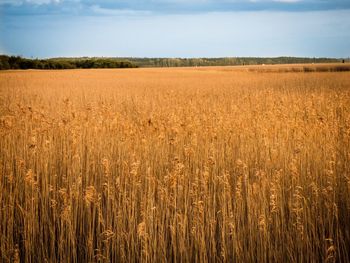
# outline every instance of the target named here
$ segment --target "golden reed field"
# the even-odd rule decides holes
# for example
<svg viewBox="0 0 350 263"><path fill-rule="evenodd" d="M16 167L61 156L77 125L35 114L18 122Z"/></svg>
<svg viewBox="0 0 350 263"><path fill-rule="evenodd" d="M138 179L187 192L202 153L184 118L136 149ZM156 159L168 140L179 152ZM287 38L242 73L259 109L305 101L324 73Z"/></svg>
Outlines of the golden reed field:
<svg viewBox="0 0 350 263"><path fill-rule="evenodd" d="M227 67L209 68L31 71L0 71L0 262L298 262L350 262L350 72L293 72L299 70L266 66L258 68Z"/></svg>

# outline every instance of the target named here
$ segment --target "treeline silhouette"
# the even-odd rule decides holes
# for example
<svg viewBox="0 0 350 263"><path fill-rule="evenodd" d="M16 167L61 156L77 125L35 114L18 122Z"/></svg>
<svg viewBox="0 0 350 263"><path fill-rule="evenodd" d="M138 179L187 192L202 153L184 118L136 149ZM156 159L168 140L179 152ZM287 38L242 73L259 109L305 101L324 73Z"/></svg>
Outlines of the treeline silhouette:
<svg viewBox="0 0 350 263"><path fill-rule="evenodd" d="M198 66L225 66L248 65L260 65L264 64L268 65L277 64L291 64L314 63L337 63L342 62L342 59L328 58L318 58L296 57L275 57L271 58L267 57L225 57L221 58L124 58L140 67L184 67L191 66L189 67Z"/></svg>
<svg viewBox="0 0 350 263"><path fill-rule="evenodd" d="M74 58L68 59L64 58L60 59L33 59L23 58L19 56L14 56L0 55L0 69L4 70L9 69L64 69L87 68L133 68L137 66L129 61L119 59L107 58Z"/></svg>
<svg viewBox="0 0 350 263"><path fill-rule="evenodd" d="M271 58L257 57L234 57L212 58L142 58L126 57L116 58L112 57L104 58L94 57L66 58L34 59L23 58L19 56L14 56L0 55L0 69L64 69L87 68L123 68L146 67L185 67L208 66L224 66L247 65L256 65L287 64L316 63L331 63L348 62L348 60L332 58L317 58L295 57L275 57Z"/></svg>

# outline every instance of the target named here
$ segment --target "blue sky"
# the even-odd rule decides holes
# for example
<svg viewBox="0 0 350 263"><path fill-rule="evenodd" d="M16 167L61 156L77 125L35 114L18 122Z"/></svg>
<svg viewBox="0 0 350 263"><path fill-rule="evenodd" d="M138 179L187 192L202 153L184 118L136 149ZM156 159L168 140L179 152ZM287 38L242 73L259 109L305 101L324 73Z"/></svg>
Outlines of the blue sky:
<svg viewBox="0 0 350 263"><path fill-rule="evenodd" d="M186 0L65 0L0 0L0 53L20 55L30 57L88 56L181 57L265 56L350 57L350 0Z"/></svg>

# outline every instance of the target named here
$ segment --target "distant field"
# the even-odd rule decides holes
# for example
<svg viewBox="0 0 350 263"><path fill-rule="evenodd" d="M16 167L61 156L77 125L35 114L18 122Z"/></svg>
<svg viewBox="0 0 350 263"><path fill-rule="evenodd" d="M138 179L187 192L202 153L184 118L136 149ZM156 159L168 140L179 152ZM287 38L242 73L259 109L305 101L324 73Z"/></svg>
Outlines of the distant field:
<svg viewBox="0 0 350 263"><path fill-rule="evenodd" d="M197 69L209 70L228 71L237 71L260 72L274 73L299 72L343 72L350 71L350 63L312 63L308 64L287 64L265 65L266 64L260 65L232 66L218 67L197 67ZM189 70L193 70L193 68L188 68Z"/></svg>
<svg viewBox="0 0 350 263"><path fill-rule="evenodd" d="M349 65L336 64L308 65L229 67L171 68L39 71L0 71L0 262L350 262L350 72L330 72Z"/></svg>
<svg viewBox="0 0 350 263"><path fill-rule="evenodd" d="M246 68L250 71L263 72L319 72L339 72L350 71L350 64L348 63L326 63L322 64L294 64L274 65L250 66Z"/></svg>

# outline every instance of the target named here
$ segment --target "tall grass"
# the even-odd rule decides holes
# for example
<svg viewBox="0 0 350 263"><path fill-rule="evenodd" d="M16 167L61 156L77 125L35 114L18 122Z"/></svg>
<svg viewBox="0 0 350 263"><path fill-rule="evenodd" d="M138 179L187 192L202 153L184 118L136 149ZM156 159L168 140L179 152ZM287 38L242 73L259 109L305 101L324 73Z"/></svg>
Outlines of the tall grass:
<svg viewBox="0 0 350 263"><path fill-rule="evenodd" d="M259 73L210 69L139 69L134 70L102 70L46 72L0 72L0 262L350 262L350 73Z"/></svg>

